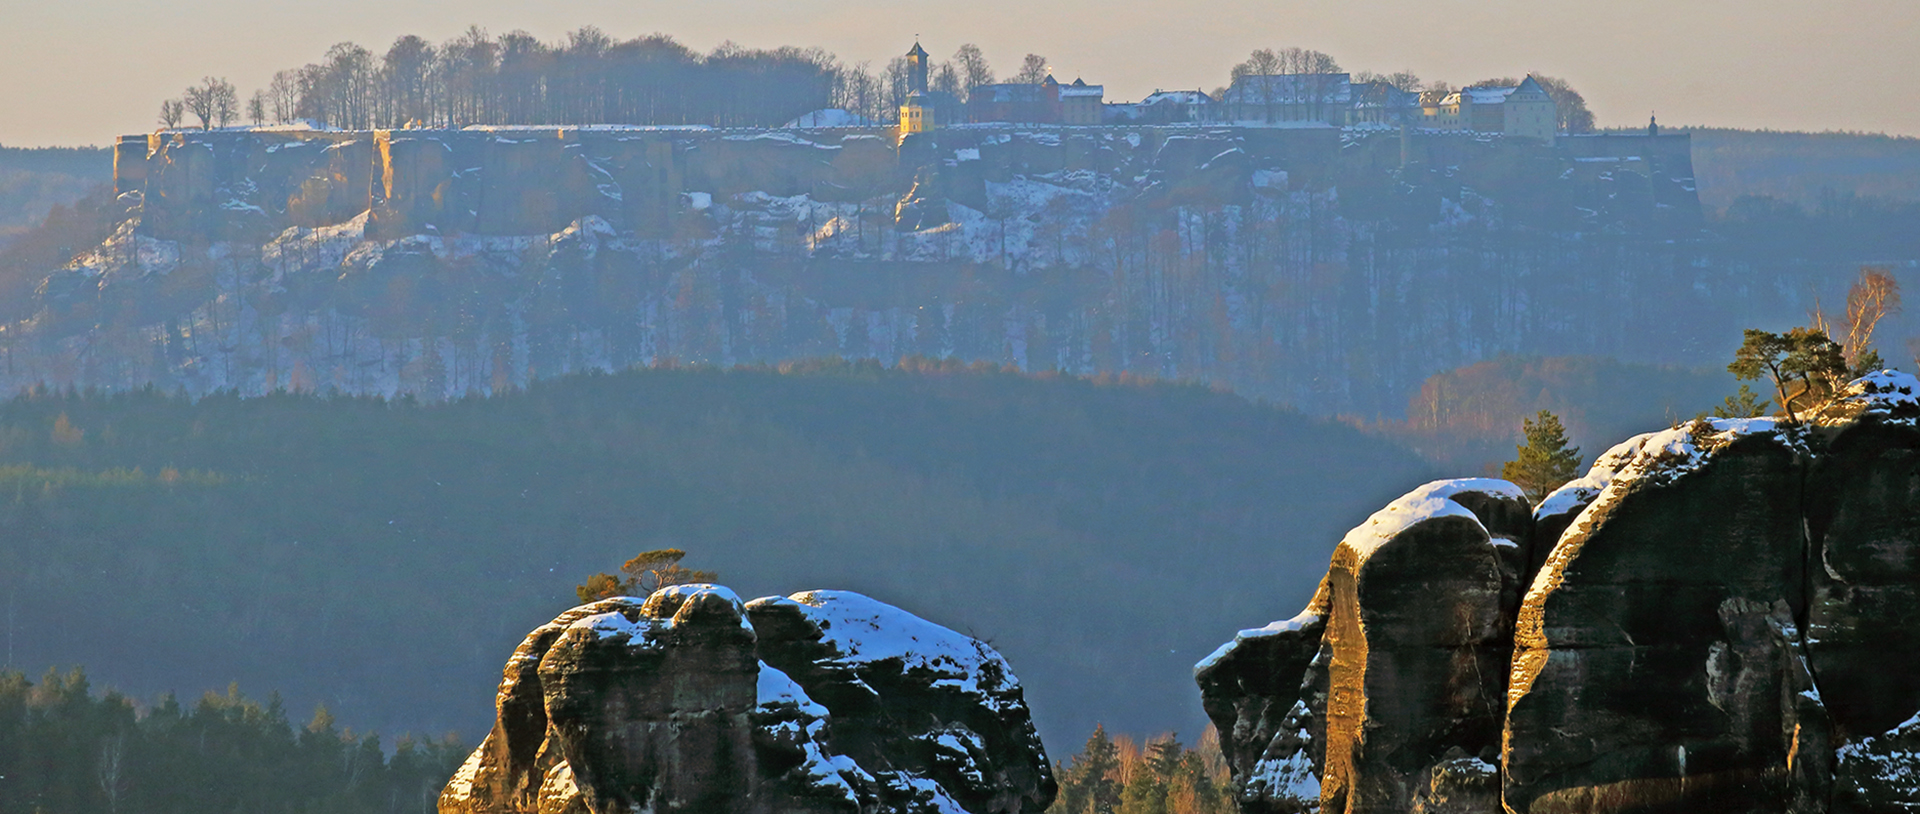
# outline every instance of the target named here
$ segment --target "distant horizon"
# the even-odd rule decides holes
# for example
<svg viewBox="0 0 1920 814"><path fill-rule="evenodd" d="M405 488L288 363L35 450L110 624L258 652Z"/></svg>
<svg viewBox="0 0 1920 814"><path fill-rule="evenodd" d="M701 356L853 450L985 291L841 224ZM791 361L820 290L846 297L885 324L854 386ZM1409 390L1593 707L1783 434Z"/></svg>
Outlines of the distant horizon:
<svg viewBox="0 0 1920 814"><path fill-rule="evenodd" d="M1134 101L1157 89L1215 89L1252 49L1297 46L1328 52L1348 71L1402 72L1454 84L1534 72L1565 78L1585 96L1601 127L1635 128L1657 113L1664 122L1712 122L1691 127L1920 136L1920 88L1894 79L1920 73L1920 51L1905 41L1920 28L1920 5L1906 0L1838 0L1818 7L1705 0L1680 5L1637 0L1601 4L1571 0L1549 7L1509 0L1435 4L1401 0L1296 0L1279 7L1250 0L1213 0L1186 8L1129 0L1093 7L1071 1L1034 5L985 0L962 6L905 7L868 0L854 0L825 11L750 0L715 0L695 7L586 0L562 10L536 10L499 0L474 0L456 21L422 0L343 0L318 7L239 3L234 0L189 0L163 8L120 0L77 0L57 5L13 3L0 42L0 103L0 146L35 147L109 144L117 136L154 130L158 104L204 76L226 77L245 95L265 85L275 71L318 61L335 42L352 41L381 54L399 35L416 34L438 45L474 24L494 35L522 29L549 43L590 24L621 40L662 32L703 53L728 40L750 47L817 47L878 70L918 39L939 60L963 43L978 43L999 76L1011 75L1028 52L1044 55L1062 79L1106 85L1110 101Z"/></svg>

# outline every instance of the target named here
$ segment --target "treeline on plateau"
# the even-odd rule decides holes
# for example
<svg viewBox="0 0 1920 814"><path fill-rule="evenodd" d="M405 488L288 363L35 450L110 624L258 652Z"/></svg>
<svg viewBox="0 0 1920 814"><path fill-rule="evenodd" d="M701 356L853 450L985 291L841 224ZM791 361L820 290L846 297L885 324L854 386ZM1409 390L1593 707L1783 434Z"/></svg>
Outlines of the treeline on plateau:
<svg viewBox="0 0 1920 814"><path fill-rule="evenodd" d="M318 703L377 731L484 732L501 665L527 632L572 605L582 576L612 569L637 551L676 548L745 597L827 588L856 589L952 628L990 639L1016 666L1045 737L1078 740L1098 719L1131 732L1200 728L1190 666L1246 619L1290 613L1315 587L1303 574L1321 566L1335 540L1373 508L1431 474L1413 454L1349 427L1193 385L1038 375L912 359L894 367L827 360L772 369L661 368L551 379L516 393L437 404L309 395L176 397L149 390L111 394L35 392L0 406L0 593L16 603L0 622L20 664L81 664L131 693L228 682L278 689L295 709ZM1176 614L1141 595L1183 596ZM114 602L77 602L108 585Z"/></svg>
<svg viewBox="0 0 1920 814"><path fill-rule="evenodd" d="M805 113L825 108L841 108L877 118L905 94L882 94L883 83L865 64L847 65L820 48L748 49L727 41L704 55L661 33L621 41L590 25L549 44L521 30L494 37L476 27L437 46L416 35L401 36L381 55L350 41L333 46L319 62L278 72L269 84L242 103L230 83L210 77L162 106L161 123L173 128L190 114L204 126L249 120L256 124L301 119L347 129L423 126L591 124L778 126Z"/></svg>
<svg viewBox="0 0 1920 814"><path fill-rule="evenodd" d="M290 722L277 696L263 706L230 687L224 694L209 692L189 705L168 694L142 705L115 691L95 695L83 670L50 671L36 684L19 671L0 671L0 811L24 814L205 814L209 812L301 812L305 814L432 814L439 791L469 751L452 736L434 740L401 736L389 757L378 736L340 728L324 706L302 727Z"/></svg>

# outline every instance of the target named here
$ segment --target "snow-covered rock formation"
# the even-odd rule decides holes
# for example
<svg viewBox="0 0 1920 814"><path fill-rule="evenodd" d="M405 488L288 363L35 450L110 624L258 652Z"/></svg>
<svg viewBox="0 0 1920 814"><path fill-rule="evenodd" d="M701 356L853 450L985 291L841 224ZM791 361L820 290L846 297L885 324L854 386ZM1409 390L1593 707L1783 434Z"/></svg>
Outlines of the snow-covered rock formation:
<svg viewBox="0 0 1920 814"><path fill-rule="evenodd" d="M1885 370L1855 381L1801 425L1768 419L1698 420L1631 439L1602 454L1588 473L1529 508L1501 481L1442 481L1422 487L1374 515L1338 545L1321 592L1301 617L1242 633L1195 668L1208 713L1220 728L1245 812L1467 812L1900 811L1920 806L1920 630L1920 404L1920 380Z"/></svg>
<svg viewBox="0 0 1920 814"><path fill-rule="evenodd" d="M440 814L608 814L631 811L754 814L1038 814L1051 802L1056 785L1011 667L992 647L870 598L845 591L816 591L744 602L720 585L682 585L662 588L644 599L613 598L577 607L532 632L509 660L497 699L497 725L442 792Z"/></svg>

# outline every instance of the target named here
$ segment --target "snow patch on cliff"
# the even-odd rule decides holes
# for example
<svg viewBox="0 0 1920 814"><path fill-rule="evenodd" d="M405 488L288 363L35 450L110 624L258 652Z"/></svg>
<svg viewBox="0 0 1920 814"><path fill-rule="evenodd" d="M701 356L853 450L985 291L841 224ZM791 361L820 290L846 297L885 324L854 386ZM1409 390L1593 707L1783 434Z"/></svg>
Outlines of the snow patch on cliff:
<svg viewBox="0 0 1920 814"><path fill-rule="evenodd" d="M1881 369L1856 379L1844 386L1829 403L1818 411L1815 420L1824 425L1838 424L1869 416L1907 424L1920 423L1920 379L1897 370Z"/></svg>
<svg viewBox="0 0 1920 814"><path fill-rule="evenodd" d="M841 662L859 667L885 661L898 661L903 672L923 671L933 674L932 687L954 689L979 698L997 710L1008 702L1000 696L1019 685L1009 664L989 645L923 619L901 609L854 592L818 590L755 602L791 603L823 633L822 642L836 649Z"/></svg>
<svg viewBox="0 0 1920 814"><path fill-rule="evenodd" d="M1238 631L1232 641L1223 644L1210 654L1195 664L1193 669L1197 673L1209 669L1228 657L1239 647L1247 641L1267 638L1288 633L1296 633L1324 621L1324 615L1309 608L1291 619L1275 621L1263 627Z"/></svg>
<svg viewBox="0 0 1920 814"><path fill-rule="evenodd" d="M1382 546L1415 524L1440 517L1464 517L1479 525L1479 518L1452 498L1458 494L1476 493L1518 500L1525 498L1519 487L1505 480L1486 478L1465 478L1435 481L1424 485L1402 496L1369 517L1367 521L1351 530L1342 540L1341 546L1352 549L1362 563Z"/></svg>
<svg viewBox="0 0 1920 814"><path fill-rule="evenodd" d="M1318 812L1320 807L1321 789L1320 778L1315 774L1310 757L1302 749L1284 758L1263 760L1255 764L1244 786L1243 797L1268 800L1281 805L1290 805L1306 812Z"/></svg>

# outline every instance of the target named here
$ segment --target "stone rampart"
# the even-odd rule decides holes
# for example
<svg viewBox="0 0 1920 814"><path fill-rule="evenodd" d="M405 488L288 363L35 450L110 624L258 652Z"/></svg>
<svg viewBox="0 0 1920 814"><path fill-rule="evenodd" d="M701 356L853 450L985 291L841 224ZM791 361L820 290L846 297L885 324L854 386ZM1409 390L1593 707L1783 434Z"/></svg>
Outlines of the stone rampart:
<svg viewBox="0 0 1920 814"><path fill-rule="evenodd" d="M263 240L289 228L341 224L366 213L368 238L387 239L416 234L553 234L580 217L595 215L639 236L661 238L673 235L673 216L701 192L720 202L748 192L837 203L898 196L903 207L938 190L941 198L986 211L986 183L1052 172L1155 173L1166 204L1213 206L1234 203L1246 195L1253 170L1279 168L1293 187L1330 185L1356 162L1379 169L1416 165L1455 168L1489 179L1566 176L1603 197L1636 199L1642 209L1697 213L1687 136L1598 136L1561 139L1556 147L1435 133L1347 132L1332 128L1285 128L1201 125L1074 127L999 124L961 126L914 136L898 146L891 128L745 129L616 126L320 131L239 130L173 131L121 138L115 148L115 188L144 193L143 232L167 240Z"/></svg>

